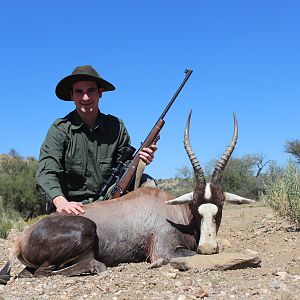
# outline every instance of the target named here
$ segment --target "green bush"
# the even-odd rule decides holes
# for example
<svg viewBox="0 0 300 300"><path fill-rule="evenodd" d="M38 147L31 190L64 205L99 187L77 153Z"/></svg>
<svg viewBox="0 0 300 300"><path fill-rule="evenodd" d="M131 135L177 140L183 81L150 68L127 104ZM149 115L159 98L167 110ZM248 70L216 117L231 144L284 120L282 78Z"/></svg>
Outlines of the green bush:
<svg viewBox="0 0 300 300"><path fill-rule="evenodd" d="M249 164L247 160L243 158L241 159L232 158L229 161L224 173L221 183L224 190L247 198L256 199L258 191L258 183L257 185L258 179L254 176L253 165Z"/></svg>
<svg viewBox="0 0 300 300"><path fill-rule="evenodd" d="M1 196L0 199L0 238L6 239L8 235L10 230L14 227L15 227L20 231L24 230L25 223L20 214L16 211L12 209L7 210L3 208L3 202Z"/></svg>
<svg viewBox="0 0 300 300"><path fill-rule="evenodd" d="M267 174L265 181L265 191L266 195L263 197L264 201L268 203L272 208L282 216L289 218L293 222L300 225L300 171L298 166L294 162L289 161L286 166L280 168L273 164L270 168Z"/></svg>
<svg viewBox="0 0 300 300"><path fill-rule="evenodd" d="M225 191L240 195L241 196L253 199L257 199L258 195L263 192L262 179L265 176L261 172L267 163L264 160L263 156L254 154L250 155L246 155L241 158L231 158L226 166L221 183L222 187ZM192 168L184 166L178 169L177 168L176 178L179 182L178 186L181 185L180 193L186 193L193 190L195 183L194 174ZM217 160L211 160L205 167L205 171L207 182L210 181L217 162Z"/></svg>
<svg viewBox="0 0 300 300"><path fill-rule="evenodd" d="M4 215L1 216L0 227L0 238L5 239L7 238L9 232L13 226L13 224L12 220L11 220Z"/></svg>
<svg viewBox="0 0 300 300"><path fill-rule="evenodd" d="M33 158L22 159L21 157L16 155L11 156L4 155L0 157L0 196L2 196L3 202L3 206L6 210L13 209L19 212L24 218L28 219L45 213L46 207L44 199L42 199L41 195L37 192L35 187L36 183L35 176L38 162Z"/></svg>

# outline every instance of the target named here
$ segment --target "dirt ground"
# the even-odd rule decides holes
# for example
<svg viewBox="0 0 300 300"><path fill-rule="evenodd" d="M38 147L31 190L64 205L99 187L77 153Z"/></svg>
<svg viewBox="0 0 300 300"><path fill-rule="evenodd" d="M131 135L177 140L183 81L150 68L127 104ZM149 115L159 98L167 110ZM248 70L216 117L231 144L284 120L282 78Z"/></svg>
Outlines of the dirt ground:
<svg viewBox="0 0 300 300"><path fill-rule="evenodd" d="M13 279L5 286L0 285L0 300L23 299L109 299L117 300L124 299L174 299L179 300L204 298L213 299L300 299L300 253L299 230L284 220L275 216L272 210L258 203L254 205L237 205L225 204L222 222L219 233L219 240L222 252L236 252L257 255L262 259L261 267L226 271L214 271L192 270L181 272L167 265L157 269L148 269L148 264L144 263L134 264L125 264L110 269L101 275L74 277L67 277L57 276L40 279L33 278L27 279L16 278L17 273L22 269L22 265L18 262L12 270ZM11 233L8 240L0 240L0 267L4 264L16 233Z"/></svg>

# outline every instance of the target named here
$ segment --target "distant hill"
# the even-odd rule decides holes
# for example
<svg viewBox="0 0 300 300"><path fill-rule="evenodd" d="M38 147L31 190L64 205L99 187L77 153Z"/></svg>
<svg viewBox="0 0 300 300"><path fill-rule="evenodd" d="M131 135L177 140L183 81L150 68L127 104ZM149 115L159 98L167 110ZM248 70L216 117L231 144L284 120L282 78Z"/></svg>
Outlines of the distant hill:
<svg viewBox="0 0 300 300"><path fill-rule="evenodd" d="M157 183L159 188L165 191L175 195L175 196L179 196L185 193L191 192L193 189L193 185L192 185L190 180L182 179L178 179L172 178L170 179L160 179L156 180Z"/></svg>

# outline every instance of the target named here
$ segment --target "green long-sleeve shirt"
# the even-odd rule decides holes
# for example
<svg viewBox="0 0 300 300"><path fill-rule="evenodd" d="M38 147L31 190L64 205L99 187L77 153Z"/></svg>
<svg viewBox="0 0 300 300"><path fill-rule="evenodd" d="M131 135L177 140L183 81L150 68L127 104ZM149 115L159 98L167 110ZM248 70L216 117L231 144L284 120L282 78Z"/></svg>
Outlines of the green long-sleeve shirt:
<svg viewBox="0 0 300 300"><path fill-rule="evenodd" d="M37 184L37 188L47 200L51 202L57 196L62 195L71 201L80 201L92 197L96 197L99 192L110 176L112 168L116 165L119 156L123 150L130 142L130 138L123 122L119 119L113 116L99 113L95 128L91 131L82 121L76 110L75 110L63 118L58 119L53 123L48 132L45 140L41 147L38 168L36 176Z"/></svg>

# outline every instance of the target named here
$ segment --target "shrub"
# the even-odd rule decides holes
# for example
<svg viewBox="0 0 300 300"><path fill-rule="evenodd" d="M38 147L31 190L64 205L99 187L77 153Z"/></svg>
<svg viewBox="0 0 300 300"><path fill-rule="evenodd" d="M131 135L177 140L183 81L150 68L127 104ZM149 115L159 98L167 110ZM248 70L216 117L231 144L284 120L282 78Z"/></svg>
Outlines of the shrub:
<svg viewBox="0 0 300 300"><path fill-rule="evenodd" d="M3 208L3 204L1 196L0 199L0 238L6 239L8 235L10 230L15 226L20 232L24 229L25 223L20 214L16 211L12 209L7 210Z"/></svg>
<svg viewBox="0 0 300 300"><path fill-rule="evenodd" d="M37 191L35 187L36 183L35 176L38 162L34 158L29 158L25 160L15 154L12 156L2 156L0 160L0 194L3 200L3 207L7 210L12 208L20 213L26 219L34 217L45 213L46 208L45 201Z"/></svg>
<svg viewBox="0 0 300 300"><path fill-rule="evenodd" d="M300 171L298 166L294 162L289 161L286 166L280 168L273 164L270 168L267 174L265 181L265 190L266 194L263 198L272 208L282 216L289 218L293 222L299 225L300 223Z"/></svg>
<svg viewBox="0 0 300 300"><path fill-rule="evenodd" d="M267 163L264 159L262 155L257 155L254 154L250 155L246 155L241 158L231 158L226 166L221 183L222 187L225 191L240 195L241 196L253 199L257 199L258 195L263 192L263 188L262 183L264 175L261 172ZM178 169L175 177L179 182L181 187L179 192L184 193L192 191L195 185L194 171L191 168L184 166ZM212 160L206 164L205 170L207 182L211 180L211 177L218 161L216 160Z"/></svg>
<svg viewBox="0 0 300 300"><path fill-rule="evenodd" d="M0 228L0 238L5 239L7 238L9 232L13 226L13 224L12 220L11 220L4 215L1 215Z"/></svg>

